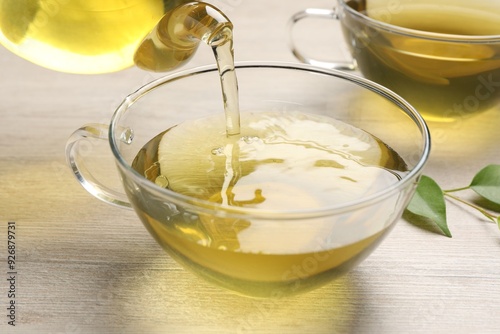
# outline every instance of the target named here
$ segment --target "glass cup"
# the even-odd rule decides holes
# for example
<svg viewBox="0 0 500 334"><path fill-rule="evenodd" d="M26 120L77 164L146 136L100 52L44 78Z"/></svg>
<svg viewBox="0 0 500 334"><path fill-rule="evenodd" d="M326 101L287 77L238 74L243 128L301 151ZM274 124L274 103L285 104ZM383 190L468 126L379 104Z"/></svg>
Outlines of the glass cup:
<svg viewBox="0 0 500 334"><path fill-rule="evenodd" d="M314 115L331 117L361 129L377 137L398 153L407 165L407 171L389 185L370 193L342 203L331 200L325 205L314 208L276 208L262 209L227 205L204 200L174 192L146 179L143 173L132 167L137 155L154 136L176 125L205 117L224 114L217 67L211 66L187 70L160 78L144 86L124 99L112 117L110 124L88 124L75 131L68 141L66 151L68 162L80 183L93 195L106 202L126 208L133 208L147 229L161 246L182 265L207 280L239 294L260 297L278 297L306 291L323 285L351 269L372 252L400 218L413 193L430 149L430 139L426 124L413 107L397 95L376 83L344 72L317 68L306 64L268 63L236 63L239 86L240 109L243 116L246 111L273 111L283 113L299 112ZM95 138L91 147L104 140L108 140L125 192L112 190L94 177L94 173L87 167L93 158L88 139ZM246 248L216 246L210 242L226 231L231 231L235 242L246 243Z"/></svg>
<svg viewBox="0 0 500 334"><path fill-rule="evenodd" d="M305 56L294 43L291 30L291 48L296 57L304 62L337 69L358 69L367 78L383 85L399 94L414 106L427 120L445 122L497 108L500 102L500 23L500 5L499 1L481 0L476 1L456 0L437 1L431 0L338 0L338 4L333 10L319 9L307 9L294 15L290 21L290 30L298 22L306 18L336 19L340 22L343 35L354 61L329 63Z"/></svg>

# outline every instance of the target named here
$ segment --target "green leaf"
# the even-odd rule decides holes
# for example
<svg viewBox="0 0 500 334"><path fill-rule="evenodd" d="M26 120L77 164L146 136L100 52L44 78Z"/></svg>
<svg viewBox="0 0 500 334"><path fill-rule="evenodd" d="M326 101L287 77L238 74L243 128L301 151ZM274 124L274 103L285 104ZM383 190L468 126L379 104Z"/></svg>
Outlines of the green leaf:
<svg viewBox="0 0 500 334"><path fill-rule="evenodd" d="M473 179L470 186L475 192L483 197L496 204L500 204L500 165L492 165L487 166L478 172Z"/></svg>
<svg viewBox="0 0 500 334"><path fill-rule="evenodd" d="M497 218L497 225L500 230L500 216L498 217Z"/></svg>
<svg viewBox="0 0 500 334"><path fill-rule="evenodd" d="M447 225L446 212L446 207L443 190L439 186L433 179L427 176L423 175L419 182L415 193L407 208L407 210L415 214L429 219L437 225L437 226L446 236L451 237L451 233Z"/></svg>

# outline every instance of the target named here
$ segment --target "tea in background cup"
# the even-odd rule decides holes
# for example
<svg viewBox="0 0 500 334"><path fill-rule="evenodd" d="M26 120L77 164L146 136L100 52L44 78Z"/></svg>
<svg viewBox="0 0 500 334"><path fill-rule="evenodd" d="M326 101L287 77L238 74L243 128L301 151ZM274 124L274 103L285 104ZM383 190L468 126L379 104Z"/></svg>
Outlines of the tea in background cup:
<svg viewBox="0 0 500 334"><path fill-rule="evenodd" d="M337 7L332 10L307 10L296 14L291 21L292 25L307 17L332 18L340 21L344 37L355 61L352 68L358 68L364 76L385 86L399 94L417 108L428 121L452 121L459 118L498 107L500 100L500 2L489 0L470 1L392 0L339 0ZM292 49L297 58L313 64L315 60L305 57L292 43ZM331 63L332 68L349 68L349 64Z"/></svg>

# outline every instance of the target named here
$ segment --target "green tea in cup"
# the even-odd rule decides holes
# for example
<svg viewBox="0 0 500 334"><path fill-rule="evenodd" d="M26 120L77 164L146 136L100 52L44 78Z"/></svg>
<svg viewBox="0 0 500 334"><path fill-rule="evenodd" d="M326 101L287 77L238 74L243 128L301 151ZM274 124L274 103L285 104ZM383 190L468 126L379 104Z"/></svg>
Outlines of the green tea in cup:
<svg viewBox="0 0 500 334"><path fill-rule="evenodd" d="M218 206L246 211L246 215L220 217L216 214L185 210L168 213L145 193L137 193L131 197L137 212L154 237L176 260L199 275L222 286L246 295L259 296L288 295L320 286L345 272L373 249L392 226L387 220L388 213L397 212L398 200L394 198L381 202L378 210L362 210L345 217L347 225L387 221L380 230L360 238L354 234L342 236L349 228L336 232L332 217L320 217L313 219L286 218L286 212L323 210L327 205L353 202L396 184L408 171L405 161L392 149L377 138L364 131L329 117L289 110L285 111L242 113L241 135L226 137L222 115L206 117L179 124L157 135L142 148L132 162L132 168L151 182L167 190ZM264 219L252 216L251 212L282 211L271 218ZM330 232L338 235L325 238Z"/></svg>
<svg viewBox="0 0 500 334"><path fill-rule="evenodd" d="M345 39L358 68L364 76L393 90L414 105L424 116L427 120L448 121L498 107L500 100L500 3L486 0L476 1L386 0L339 0L338 5L331 16L339 19Z"/></svg>

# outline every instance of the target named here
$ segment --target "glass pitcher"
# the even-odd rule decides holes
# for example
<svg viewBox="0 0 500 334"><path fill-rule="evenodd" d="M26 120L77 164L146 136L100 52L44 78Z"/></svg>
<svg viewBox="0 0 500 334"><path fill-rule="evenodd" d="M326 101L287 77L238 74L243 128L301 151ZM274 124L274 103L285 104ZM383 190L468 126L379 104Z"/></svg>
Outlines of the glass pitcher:
<svg viewBox="0 0 500 334"><path fill-rule="evenodd" d="M134 62L134 54L143 39L163 17L179 5L188 3L188 0L0 0L0 43L15 54L43 67L63 72L88 74L112 72L132 66ZM199 18L205 15L197 13Z"/></svg>

